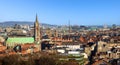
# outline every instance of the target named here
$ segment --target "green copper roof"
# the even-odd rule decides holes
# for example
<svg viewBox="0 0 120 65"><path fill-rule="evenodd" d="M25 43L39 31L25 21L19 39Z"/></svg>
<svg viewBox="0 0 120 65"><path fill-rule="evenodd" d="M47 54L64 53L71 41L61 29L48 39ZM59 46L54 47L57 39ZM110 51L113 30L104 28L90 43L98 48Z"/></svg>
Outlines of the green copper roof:
<svg viewBox="0 0 120 65"><path fill-rule="evenodd" d="M32 37L11 37L9 38L8 38L6 42L7 44L12 43L33 43L34 42L34 38Z"/></svg>

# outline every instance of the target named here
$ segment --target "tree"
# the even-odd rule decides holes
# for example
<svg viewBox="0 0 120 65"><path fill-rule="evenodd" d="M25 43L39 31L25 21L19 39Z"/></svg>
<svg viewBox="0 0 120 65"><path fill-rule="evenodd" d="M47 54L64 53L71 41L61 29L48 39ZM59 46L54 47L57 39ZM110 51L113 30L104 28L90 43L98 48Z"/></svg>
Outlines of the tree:
<svg viewBox="0 0 120 65"><path fill-rule="evenodd" d="M56 61L53 57L47 56L42 56L37 60L36 61L36 65L56 65Z"/></svg>

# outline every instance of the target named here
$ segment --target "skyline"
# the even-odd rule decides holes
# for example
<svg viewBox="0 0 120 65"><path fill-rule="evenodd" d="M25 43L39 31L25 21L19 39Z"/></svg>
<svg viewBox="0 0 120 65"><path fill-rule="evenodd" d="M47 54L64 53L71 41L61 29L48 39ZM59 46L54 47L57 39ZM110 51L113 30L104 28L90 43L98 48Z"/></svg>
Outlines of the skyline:
<svg viewBox="0 0 120 65"><path fill-rule="evenodd" d="M76 25L105 25L103 24L110 25L115 24L120 25L120 3L119 5L120 1L118 0L96 0L98 1L92 0L74 0L34 0L36 1L30 0L10 0L6 0L2 1L2 0L0 2L0 22L9 21L35 21L35 17L37 12L38 18L40 23L54 24L59 25L68 25L69 19L71 23L71 24Z"/></svg>

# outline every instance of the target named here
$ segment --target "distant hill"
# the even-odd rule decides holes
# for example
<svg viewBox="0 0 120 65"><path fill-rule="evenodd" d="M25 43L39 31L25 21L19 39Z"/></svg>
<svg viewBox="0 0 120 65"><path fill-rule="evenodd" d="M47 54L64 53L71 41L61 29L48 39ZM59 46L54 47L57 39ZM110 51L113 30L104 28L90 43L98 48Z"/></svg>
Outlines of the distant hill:
<svg viewBox="0 0 120 65"><path fill-rule="evenodd" d="M34 25L34 22L26 21L7 21L3 22L0 22L0 27L5 27L14 26L15 24L22 25ZM56 27L58 25L53 25L44 23L40 23L40 25L47 27Z"/></svg>
<svg viewBox="0 0 120 65"><path fill-rule="evenodd" d="M16 25L14 24L25 25L34 25L34 22L30 21L7 21L3 22L0 22L0 27L10 27ZM42 27L47 27L51 28L56 27L61 27L61 25L55 25L43 23L40 23L40 25L44 26ZM94 27L102 28L104 26L102 25L77 25L80 27L81 26ZM111 27L113 25L108 25L108 27ZM72 25L73 28L75 25ZM119 26L120 26L120 25L116 25ZM63 26L64 26L64 25L63 24Z"/></svg>

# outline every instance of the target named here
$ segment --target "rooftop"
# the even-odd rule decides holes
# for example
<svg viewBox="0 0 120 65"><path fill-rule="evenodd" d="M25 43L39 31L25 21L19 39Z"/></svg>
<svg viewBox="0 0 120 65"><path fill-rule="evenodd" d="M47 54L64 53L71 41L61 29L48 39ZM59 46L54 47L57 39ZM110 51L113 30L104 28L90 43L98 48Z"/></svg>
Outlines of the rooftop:
<svg viewBox="0 0 120 65"><path fill-rule="evenodd" d="M32 37L9 37L6 42L7 43L34 43L34 38Z"/></svg>

